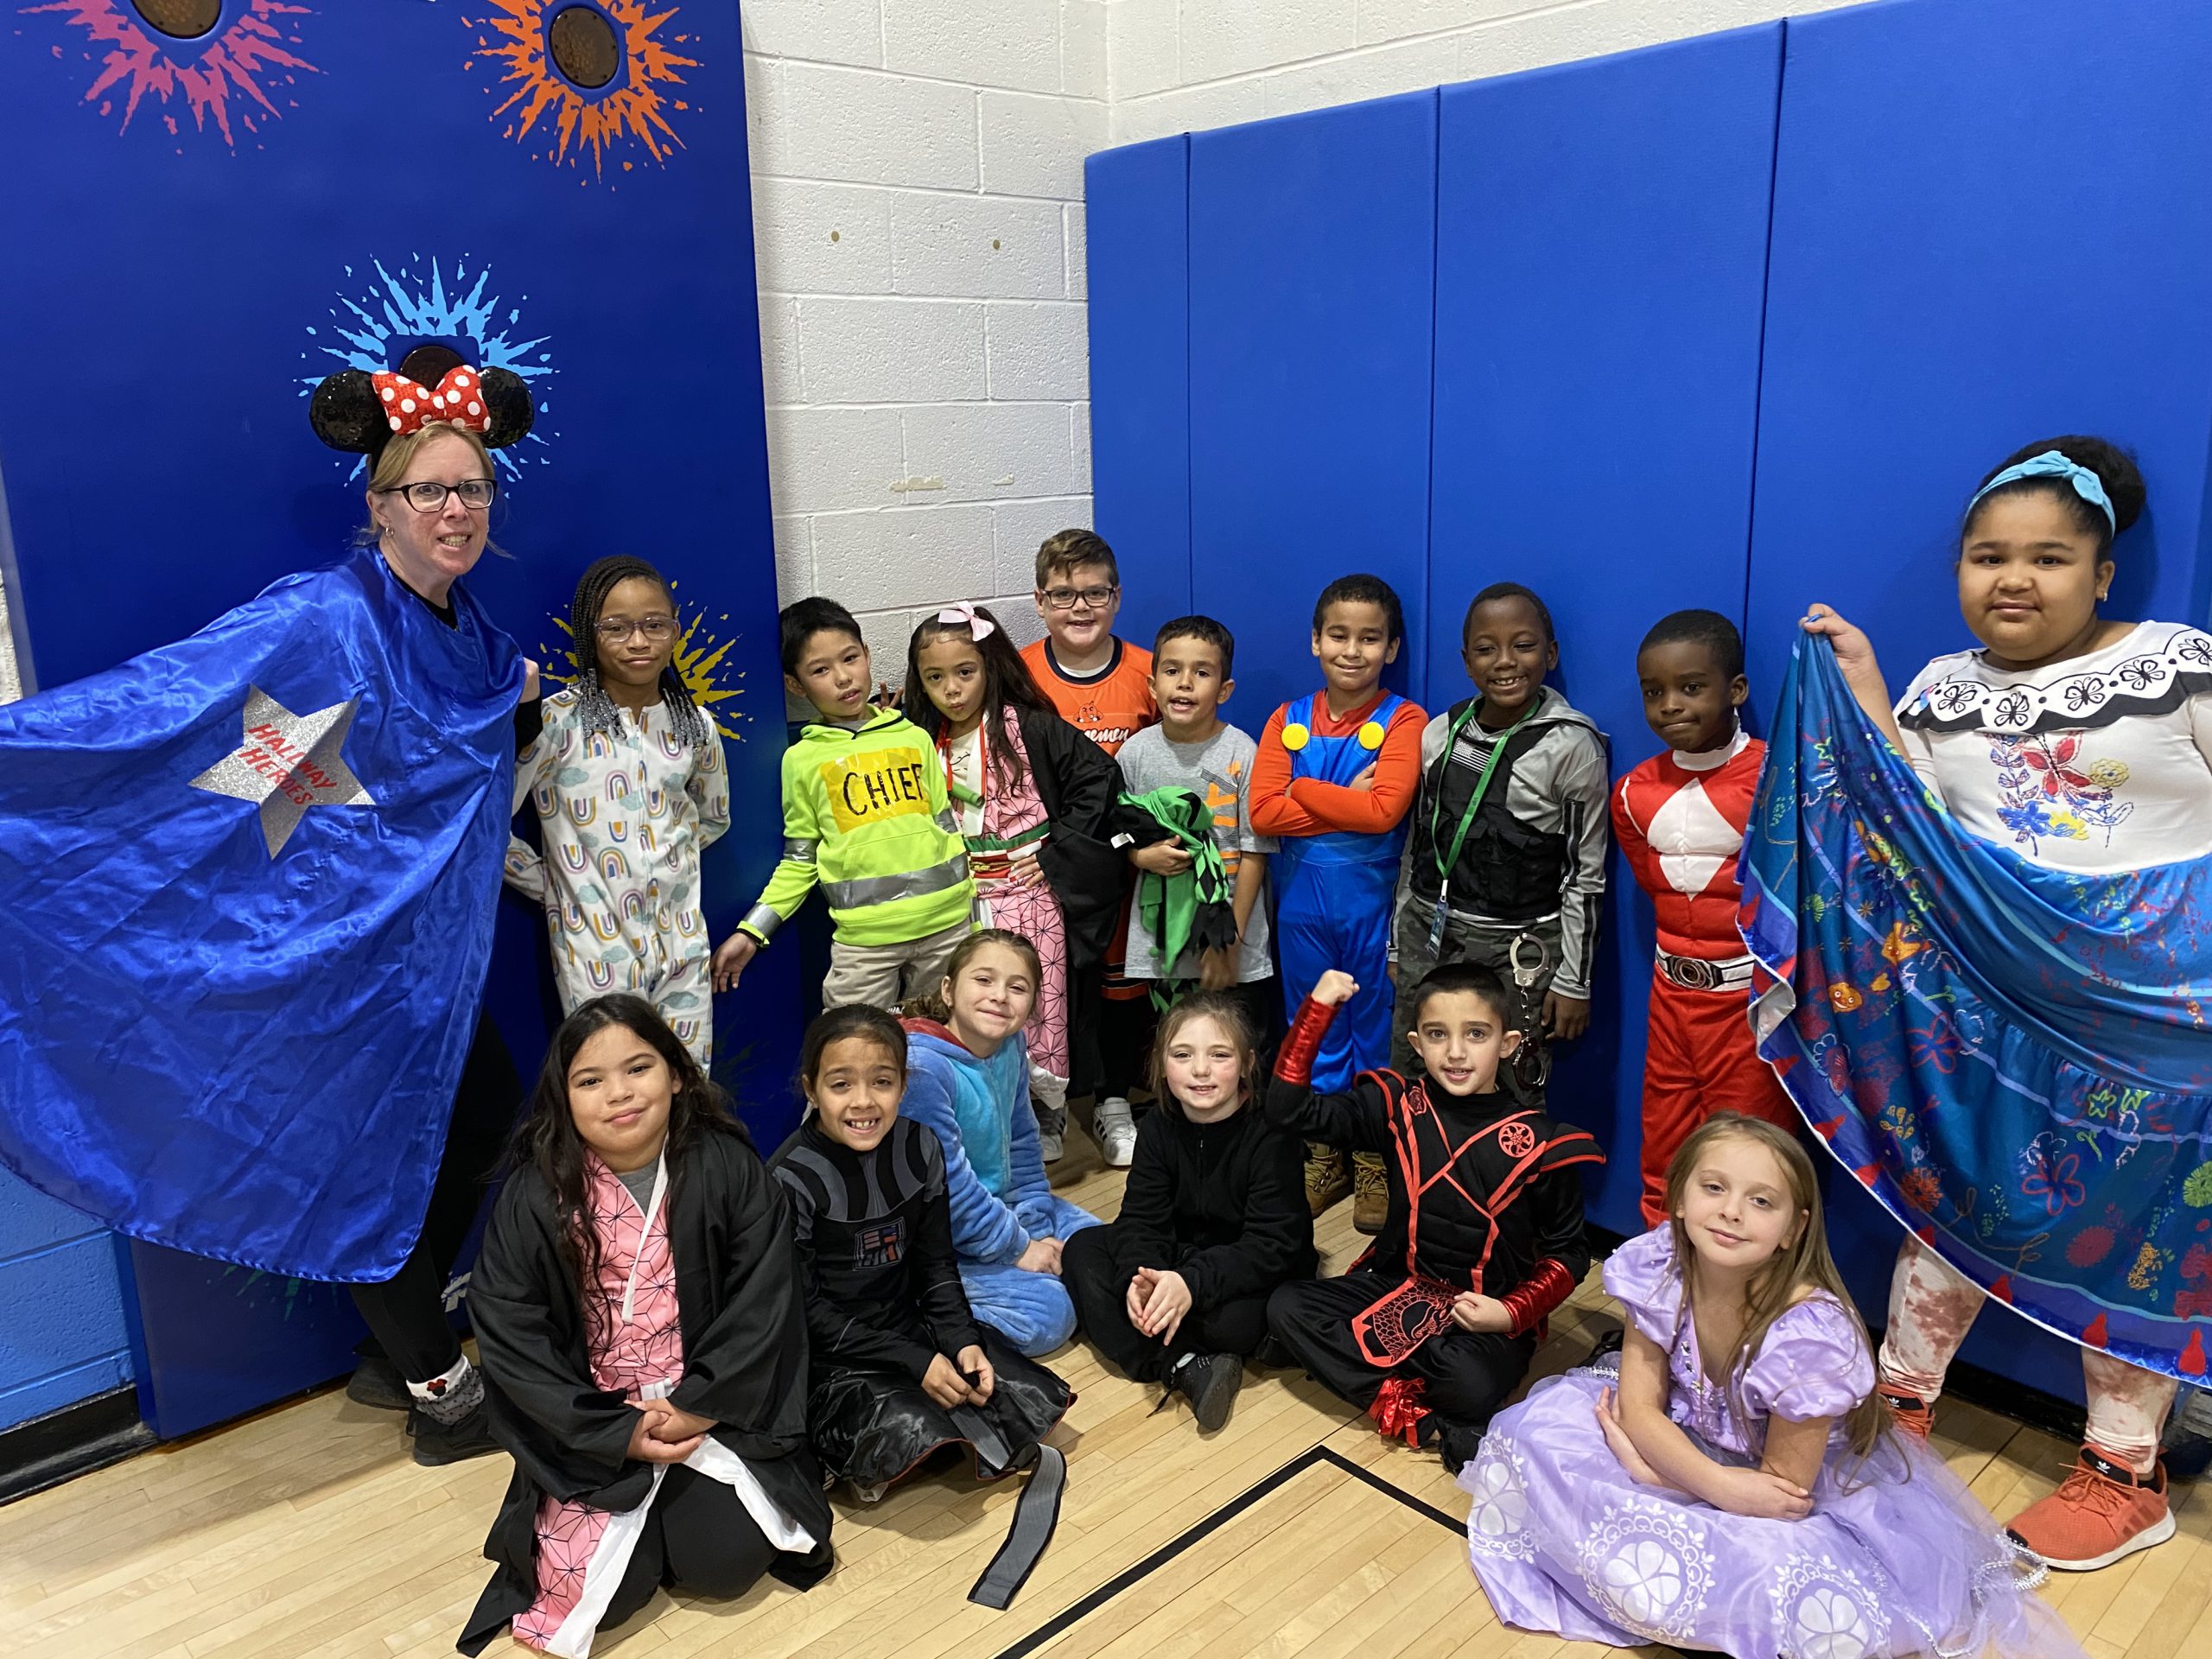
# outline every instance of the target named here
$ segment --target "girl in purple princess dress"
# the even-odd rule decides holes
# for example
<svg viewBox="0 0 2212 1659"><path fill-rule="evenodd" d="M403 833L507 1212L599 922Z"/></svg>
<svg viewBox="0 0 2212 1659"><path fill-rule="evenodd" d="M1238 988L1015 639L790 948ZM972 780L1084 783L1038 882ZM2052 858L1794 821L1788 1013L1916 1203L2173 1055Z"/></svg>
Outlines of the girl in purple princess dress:
<svg viewBox="0 0 2212 1659"><path fill-rule="evenodd" d="M1751 1118L1723 1114L1692 1135L1669 1168L1667 1224L1624 1245L1605 1265L1605 1283L1630 1319L1618 1370L1585 1369L1543 1383L1497 1419L1459 1481L1473 1499L1469 1528L1472 1567L1505 1623L1622 1648L1652 1641L1758 1659L2081 1658L2082 1649L2033 1591L2043 1563L2006 1536L1935 1453L1888 1426L1866 1337L1827 1253L1811 1160L1788 1132Z"/></svg>

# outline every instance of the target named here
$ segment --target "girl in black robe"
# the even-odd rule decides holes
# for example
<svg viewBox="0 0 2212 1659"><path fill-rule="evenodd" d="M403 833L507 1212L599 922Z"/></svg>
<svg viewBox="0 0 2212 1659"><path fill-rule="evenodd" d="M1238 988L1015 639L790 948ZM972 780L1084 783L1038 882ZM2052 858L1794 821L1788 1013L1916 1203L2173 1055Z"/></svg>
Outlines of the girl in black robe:
<svg viewBox="0 0 2212 1659"><path fill-rule="evenodd" d="M771 1172L789 1205L805 1290L813 1363L808 1414L810 1438L824 1466L870 1501L941 1447L965 1444L974 1453L978 1478L993 1479L1033 1462L1038 1445L1075 1397L1059 1376L1022 1355L1001 1332L975 1319L958 1275L941 1143L928 1126L897 1114L906 1071L905 1030L888 1013L863 1005L830 1010L810 1026L803 1046L800 1081L810 1109L801 1126L772 1159Z"/></svg>
<svg viewBox="0 0 2212 1659"><path fill-rule="evenodd" d="M767 1573L804 1588L830 1571L831 1512L804 1436L805 1319L788 1215L740 1124L649 1003L618 994L585 1002L556 1031L471 1282L471 1306L494 1433L515 1458L516 1471L484 1549L497 1568L457 1645L474 1655L510 1622L518 1639L554 1655L587 1656L594 1633L634 1615L663 1584L697 1595L737 1596Z"/></svg>

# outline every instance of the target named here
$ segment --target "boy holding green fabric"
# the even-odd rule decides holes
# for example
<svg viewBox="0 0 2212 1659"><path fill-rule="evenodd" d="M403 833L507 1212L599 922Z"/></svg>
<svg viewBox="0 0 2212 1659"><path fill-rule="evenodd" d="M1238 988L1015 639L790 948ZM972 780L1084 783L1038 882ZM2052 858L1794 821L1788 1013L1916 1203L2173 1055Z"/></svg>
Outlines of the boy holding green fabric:
<svg viewBox="0 0 2212 1659"><path fill-rule="evenodd" d="M1246 791L1256 745L1247 733L1222 721L1218 710L1233 691L1233 637L1225 626L1207 616L1186 616L1165 624L1156 634L1151 682L1161 722L1132 735L1117 755L1131 804L1153 807L1160 838L1128 853L1140 875L1140 912L1130 927L1128 977L1164 982L1156 988L1166 995L1192 986L1231 992L1243 1006L1263 1051L1280 1022L1281 1000L1274 995L1265 888L1267 858L1275 842L1252 830ZM1221 869L1200 869L1192 855L1192 830L1208 831ZM1165 791L1186 791L1202 808L1181 815ZM1230 913L1224 928L1214 907L1225 884ZM1176 950L1173 959L1164 959L1163 943Z"/></svg>

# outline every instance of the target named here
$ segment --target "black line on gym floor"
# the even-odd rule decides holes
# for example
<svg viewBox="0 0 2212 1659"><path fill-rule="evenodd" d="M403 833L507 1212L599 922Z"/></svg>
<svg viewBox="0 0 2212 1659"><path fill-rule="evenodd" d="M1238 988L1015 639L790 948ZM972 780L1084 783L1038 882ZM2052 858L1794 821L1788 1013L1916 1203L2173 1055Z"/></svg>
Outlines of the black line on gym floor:
<svg viewBox="0 0 2212 1659"><path fill-rule="evenodd" d="M1127 1589L1173 1560L1310 1468L1325 1464L1350 1475L1459 1535L1465 1529L1463 1521L1408 1493L1368 1469L1320 1445L1294 1459L1138 1562L1075 1602L1045 1624L995 1655L992 1659L1023 1659L1096 1611Z"/></svg>

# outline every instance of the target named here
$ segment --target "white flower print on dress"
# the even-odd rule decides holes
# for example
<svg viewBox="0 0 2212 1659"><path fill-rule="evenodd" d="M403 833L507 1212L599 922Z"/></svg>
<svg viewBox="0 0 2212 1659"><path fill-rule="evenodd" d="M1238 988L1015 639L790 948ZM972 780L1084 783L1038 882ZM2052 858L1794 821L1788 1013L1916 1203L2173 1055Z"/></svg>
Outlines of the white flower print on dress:
<svg viewBox="0 0 2212 1659"><path fill-rule="evenodd" d="M1794 1554L1777 1577L1773 1591L1777 1622L1783 1631L1784 1659L1865 1659L1865 1656L1885 1650L1888 1624L1880 1599L1859 1577L1824 1554L1816 1559Z"/></svg>
<svg viewBox="0 0 2212 1659"><path fill-rule="evenodd" d="M1713 1574L1702 1528L1685 1511L1648 1500L1633 1499L1610 1506L1582 1543L1579 1566L1584 1582L1599 1605L1621 1625L1650 1637L1671 1642L1688 1635L1703 1608Z"/></svg>
<svg viewBox="0 0 2212 1659"><path fill-rule="evenodd" d="M1484 1440L1479 1458L1463 1482L1472 1498L1468 1529L1471 1550L1505 1560L1529 1561L1534 1560L1534 1545L1527 1527L1529 1506L1517 1448L1494 1433Z"/></svg>

